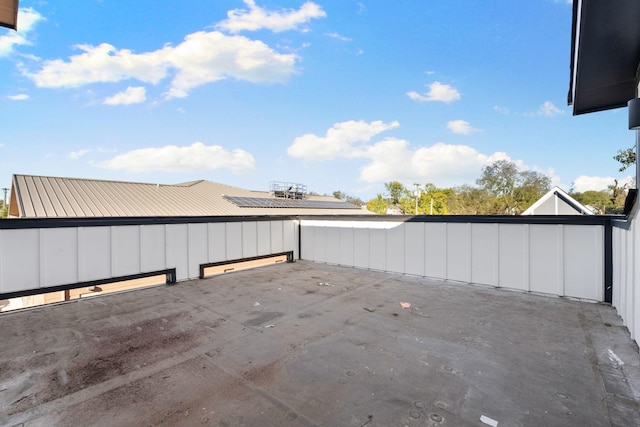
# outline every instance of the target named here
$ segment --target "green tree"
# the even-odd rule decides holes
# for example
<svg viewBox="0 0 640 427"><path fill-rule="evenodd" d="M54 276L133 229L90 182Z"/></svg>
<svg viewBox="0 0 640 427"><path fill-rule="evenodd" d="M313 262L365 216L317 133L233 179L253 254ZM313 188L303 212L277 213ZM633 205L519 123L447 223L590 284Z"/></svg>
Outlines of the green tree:
<svg viewBox="0 0 640 427"><path fill-rule="evenodd" d="M617 161L621 163L621 167L619 169L620 172L622 172L628 168L636 163L636 157L635 146L625 149L619 149L617 153L613 158Z"/></svg>
<svg viewBox="0 0 640 427"><path fill-rule="evenodd" d="M491 214L519 214L550 190L550 178L540 172L530 171L518 171L516 164L507 160L499 160L483 168L481 177L475 182L488 193L490 199L492 199L493 208L489 210Z"/></svg>
<svg viewBox="0 0 640 427"><path fill-rule="evenodd" d="M392 182L385 183L385 187L390 199L391 204L398 205L400 202L400 200L406 192L406 190L403 184L397 181L390 181Z"/></svg>
<svg viewBox="0 0 640 427"><path fill-rule="evenodd" d="M611 196L608 191L601 191L589 190L581 193L577 192L569 193L573 198L582 204L586 206L590 206L596 208L599 213L603 214L607 212L610 212L613 207Z"/></svg>
<svg viewBox="0 0 640 427"><path fill-rule="evenodd" d="M485 215L494 213L495 205L495 197L488 193L485 189L467 185L463 185L455 188L455 192L447 199L447 205L449 213L455 215Z"/></svg>
<svg viewBox="0 0 640 427"><path fill-rule="evenodd" d="M381 194L378 194L376 198L369 201L366 205L367 209L371 212L378 214L385 215L389 206L387 202L386 202Z"/></svg>
<svg viewBox="0 0 640 427"><path fill-rule="evenodd" d="M427 183L424 188L419 201L419 214L423 214L444 215L449 214L448 200L454 193L454 189L440 189L431 183Z"/></svg>
<svg viewBox="0 0 640 427"><path fill-rule="evenodd" d="M495 206L492 213L503 214L513 214L517 212L517 203L514 196L514 192L519 178L519 174L516 164L507 160L499 160L487 166L482 169L482 176L475 182L491 195L494 196Z"/></svg>
<svg viewBox="0 0 640 427"><path fill-rule="evenodd" d="M515 188L514 193L515 198L519 212L523 212L551 189L551 179L547 176L539 172L533 171L524 171L519 173L519 185Z"/></svg>
<svg viewBox="0 0 640 427"><path fill-rule="evenodd" d="M334 198L341 200L345 200L346 196L347 196L346 193L344 193L340 191L335 191L332 193Z"/></svg>
<svg viewBox="0 0 640 427"><path fill-rule="evenodd" d="M332 193L335 198L360 207L366 204L365 203L359 198L351 196L341 191L335 191Z"/></svg>
<svg viewBox="0 0 640 427"><path fill-rule="evenodd" d="M611 202L613 206L607 213L616 214L620 214L623 212L628 186L627 184L619 185L618 180L614 180L614 184L609 186L608 187Z"/></svg>
<svg viewBox="0 0 640 427"><path fill-rule="evenodd" d="M482 169L482 176L476 182L477 184L497 197L503 197L512 195L518 179L518 172L517 167L514 163L507 160L499 160L487 166Z"/></svg>

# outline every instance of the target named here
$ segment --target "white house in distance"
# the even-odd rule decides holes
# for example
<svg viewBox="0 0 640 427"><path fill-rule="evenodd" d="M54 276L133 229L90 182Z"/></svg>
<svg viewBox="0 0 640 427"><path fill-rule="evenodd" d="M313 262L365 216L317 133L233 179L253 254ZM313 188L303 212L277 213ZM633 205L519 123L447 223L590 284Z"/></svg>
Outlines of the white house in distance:
<svg viewBox="0 0 640 427"><path fill-rule="evenodd" d="M522 213L522 215L594 215L593 210L583 205L560 188L556 186L544 195L531 206Z"/></svg>

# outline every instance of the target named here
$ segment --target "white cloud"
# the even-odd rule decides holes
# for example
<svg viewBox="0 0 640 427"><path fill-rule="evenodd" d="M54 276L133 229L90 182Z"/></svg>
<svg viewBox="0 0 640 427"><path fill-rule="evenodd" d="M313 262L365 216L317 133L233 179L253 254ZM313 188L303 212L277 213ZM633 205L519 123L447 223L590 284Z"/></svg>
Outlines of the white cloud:
<svg viewBox="0 0 640 427"><path fill-rule="evenodd" d="M464 120L460 120L455 120L447 122L447 127L452 133L462 135L469 135L479 130L471 127L470 123Z"/></svg>
<svg viewBox="0 0 640 427"><path fill-rule="evenodd" d="M352 39L341 35L339 33L333 32L329 32L324 34L327 35L325 36L332 38L342 41L347 42L352 41Z"/></svg>
<svg viewBox="0 0 640 427"><path fill-rule="evenodd" d="M75 160L83 156L91 151L91 150L86 149L83 149L75 151L69 153L67 156L70 159Z"/></svg>
<svg viewBox="0 0 640 427"><path fill-rule="evenodd" d="M118 151L116 149L110 148L99 147L97 148L80 149L75 151L70 152L67 156L68 159L76 160L87 155L88 154L93 152L102 153L114 153ZM92 160L87 161L91 164L95 162Z"/></svg>
<svg viewBox="0 0 640 427"><path fill-rule="evenodd" d="M13 51L13 46L26 45L31 44L28 38L28 36L38 22L44 19L37 11L32 8L20 8L18 14L17 31L8 32L5 36L0 36L0 57L6 56Z"/></svg>
<svg viewBox="0 0 640 427"><path fill-rule="evenodd" d="M227 12L227 19L217 24L216 28L235 34L242 31L254 31L262 29L266 29L276 32L299 29L300 26L307 23L312 19L326 17L326 14L320 6L310 1L308 1L301 6L299 10L287 9L279 11L268 11L256 5L254 0L243 0L248 9L235 9Z"/></svg>
<svg viewBox="0 0 640 427"><path fill-rule="evenodd" d="M127 105L132 104L143 103L146 99L146 89L143 87L129 87L124 91L116 94L112 96L105 99L103 103L107 105Z"/></svg>
<svg viewBox="0 0 640 427"><path fill-rule="evenodd" d="M424 146L412 149L408 141L392 137L376 142L371 139L384 131L399 127L399 122L385 123L381 121L368 122L360 121L348 121L336 124L326 131L325 136L307 134L296 138L288 150L289 156L313 160L328 160L342 158L359 158L366 162L360 170L359 180L370 183L388 182L394 179L409 185L415 182L432 182L439 186L451 186L474 183L481 174L482 168L498 160L510 160L517 164L520 169L528 169L521 161L511 160L507 154L502 152L484 154L469 146L439 143L429 146Z"/></svg>
<svg viewBox="0 0 640 427"><path fill-rule="evenodd" d="M503 114L508 115L511 113L510 109L507 107L499 106L497 105L493 107L494 110L498 112Z"/></svg>
<svg viewBox="0 0 640 427"><path fill-rule="evenodd" d="M358 121L349 121L337 123L328 130L323 137L312 134L306 134L296 138L287 151L290 156L310 160L325 160L334 159L340 157L344 158L363 157L363 143L367 143L376 135L387 130L395 128L399 126L398 122L385 123L381 121L368 122L362 120Z"/></svg>
<svg viewBox="0 0 640 427"><path fill-rule="evenodd" d="M482 168L498 160L511 160L507 154L501 152L497 152L487 155L479 152L473 148L465 145L454 145L439 143L426 147L421 147L414 150L410 149L408 141L393 138L389 138L371 146L368 153L370 162L361 169L360 180L367 182L387 182L391 180L396 180L407 183L416 182L432 182L439 186L445 187L473 183L481 174Z"/></svg>
<svg viewBox="0 0 640 427"><path fill-rule="evenodd" d="M6 96L6 98L11 100L18 101L22 101L30 99L30 96L26 94L18 94L14 95L10 95Z"/></svg>
<svg viewBox="0 0 640 427"><path fill-rule="evenodd" d="M60 88L76 87L91 83L103 82L116 82L127 79L134 79L153 84L157 83L166 76L168 64L163 56L163 50L141 54L137 54L127 49L118 50L113 46L107 43L103 43L97 46L79 45L74 47L84 52L70 57L68 62L58 59L45 61L41 70L29 75L39 87Z"/></svg>
<svg viewBox="0 0 640 427"><path fill-rule="evenodd" d="M450 103L461 99L461 96L458 90L449 85L436 81L429 85L429 91L423 95L413 91L407 92L407 96L411 99L418 102L429 102L436 101Z"/></svg>
<svg viewBox="0 0 640 427"><path fill-rule="evenodd" d="M229 150L217 145L207 146L201 142L197 142L189 146L180 147L172 145L162 147L137 149L116 156L100 165L106 168L116 170L125 170L131 172L161 171L170 172L201 172L210 170L227 169L236 174L249 172L255 169L255 159L249 152L239 149Z"/></svg>
<svg viewBox="0 0 640 427"><path fill-rule="evenodd" d="M546 101L534 112L513 112L507 107L499 106L497 105L493 107L494 110L505 115L513 114L517 116L532 117L541 116L548 117L552 117L565 114L565 111L561 109L556 106L550 101Z"/></svg>
<svg viewBox="0 0 640 427"><path fill-rule="evenodd" d="M561 110L557 107L551 102L550 101L546 101L540 107L538 111L538 114L547 117L551 117L564 114L564 111Z"/></svg>
<svg viewBox="0 0 640 427"><path fill-rule="evenodd" d="M610 177L604 177L581 175L574 180L572 187L577 192L583 192L592 190L597 191L607 190L609 185L614 185L616 178ZM628 176L622 179L618 179L618 185L621 186L625 184L632 186L634 181L633 176Z"/></svg>
<svg viewBox="0 0 640 427"><path fill-rule="evenodd" d="M126 49L117 49L112 45L105 43L95 46L83 45L75 46L83 52L70 57L68 61L60 59L46 61L40 70L27 75L40 87L59 88L71 88L93 83L116 82L129 79L134 79L147 83L156 84L169 75L170 71L176 71L166 94L167 98L186 97L190 90L210 82L231 78L253 82L282 82L295 72L296 54L279 54L261 41L253 40L240 36L228 36L216 31L210 32L201 31L186 36L183 42L174 47L168 45L158 50L139 54Z"/></svg>
<svg viewBox="0 0 640 427"><path fill-rule="evenodd" d="M176 68L177 73L168 92L168 98L185 97L191 89L207 83L229 78L248 81L253 83L266 82L283 82L295 72L295 64L298 57L294 54L283 54L275 52L266 44L257 40L251 40L242 36L228 36L218 32L197 32L186 37L184 42L174 48L164 48L167 52L166 56L172 66Z"/></svg>

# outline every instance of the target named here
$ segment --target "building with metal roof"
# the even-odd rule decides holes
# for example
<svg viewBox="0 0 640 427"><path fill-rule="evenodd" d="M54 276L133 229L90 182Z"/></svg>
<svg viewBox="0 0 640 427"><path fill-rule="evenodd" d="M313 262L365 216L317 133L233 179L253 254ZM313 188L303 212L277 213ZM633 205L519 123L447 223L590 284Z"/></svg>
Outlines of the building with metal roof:
<svg viewBox="0 0 640 427"><path fill-rule="evenodd" d="M287 183L272 183L271 191L253 191L205 180L170 185L130 182L24 175L13 175L8 213L10 218L73 218L96 217L159 217L182 216L236 216L259 215L336 215L371 214L364 209L330 196L307 195L304 185Z"/></svg>

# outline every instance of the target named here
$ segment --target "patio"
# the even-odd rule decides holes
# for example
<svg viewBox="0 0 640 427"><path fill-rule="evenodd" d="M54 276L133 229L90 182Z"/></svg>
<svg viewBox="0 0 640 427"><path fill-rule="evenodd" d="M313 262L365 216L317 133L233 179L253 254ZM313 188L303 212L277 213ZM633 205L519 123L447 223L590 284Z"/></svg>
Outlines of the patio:
<svg viewBox="0 0 640 427"><path fill-rule="evenodd" d="M6 314L0 317L0 424L32 426L70 425L351 426L481 426L640 425L640 354L614 309L608 305L410 276L299 261L189 281ZM410 302L410 308L401 308L400 302Z"/></svg>

